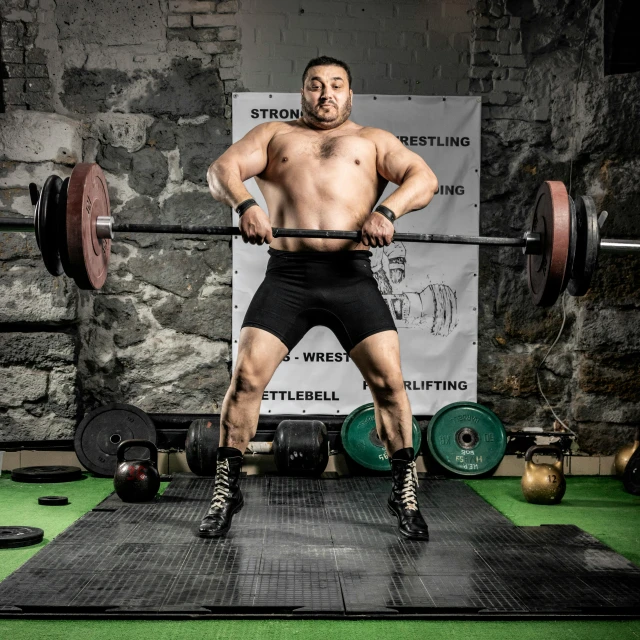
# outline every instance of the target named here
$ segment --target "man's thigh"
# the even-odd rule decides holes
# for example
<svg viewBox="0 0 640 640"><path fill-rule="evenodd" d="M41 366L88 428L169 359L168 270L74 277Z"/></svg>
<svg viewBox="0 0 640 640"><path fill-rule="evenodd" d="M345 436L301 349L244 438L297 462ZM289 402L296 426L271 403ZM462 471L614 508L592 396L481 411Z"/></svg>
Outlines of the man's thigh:
<svg viewBox="0 0 640 640"><path fill-rule="evenodd" d="M288 352L288 349L282 341L272 333L256 327L243 327L240 333L238 345L238 352L233 376L242 376L257 379L266 386L273 374Z"/></svg>
<svg viewBox="0 0 640 640"><path fill-rule="evenodd" d="M399 386L403 388L404 384L402 378L398 332L391 330L376 333L369 336L360 342L351 350L350 355L372 390L377 387Z"/></svg>

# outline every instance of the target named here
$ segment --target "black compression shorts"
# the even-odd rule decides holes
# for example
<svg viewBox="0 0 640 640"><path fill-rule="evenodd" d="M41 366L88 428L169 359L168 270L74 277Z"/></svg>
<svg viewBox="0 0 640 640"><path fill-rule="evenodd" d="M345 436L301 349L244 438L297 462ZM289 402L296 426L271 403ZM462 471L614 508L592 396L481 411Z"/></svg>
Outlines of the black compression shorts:
<svg viewBox="0 0 640 640"><path fill-rule="evenodd" d="M394 321L373 277L370 262L371 253L365 250L321 252L310 251L290 252L269 248L270 257L264 280L253 297L244 319L243 327L250 326L266 330L280 339L290 351L312 327L322 325L332 330L347 353L363 339L378 332L396 329Z"/></svg>

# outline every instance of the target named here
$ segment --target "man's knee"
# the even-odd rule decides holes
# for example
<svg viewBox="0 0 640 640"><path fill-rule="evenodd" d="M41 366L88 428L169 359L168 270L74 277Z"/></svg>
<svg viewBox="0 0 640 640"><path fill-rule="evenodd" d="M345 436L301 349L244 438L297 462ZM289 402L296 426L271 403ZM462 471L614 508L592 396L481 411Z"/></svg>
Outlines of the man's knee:
<svg viewBox="0 0 640 640"><path fill-rule="evenodd" d="M382 403L394 403L403 400L406 396L406 392L404 386L404 382L401 374L396 374L392 375L375 375L370 377L369 386L373 395L377 402Z"/></svg>
<svg viewBox="0 0 640 640"><path fill-rule="evenodd" d="M266 382L263 375L253 366L238 366L234 372L229 389L231 397L235 399L252 397L254 396L261 397L266 386Z"/></svg>

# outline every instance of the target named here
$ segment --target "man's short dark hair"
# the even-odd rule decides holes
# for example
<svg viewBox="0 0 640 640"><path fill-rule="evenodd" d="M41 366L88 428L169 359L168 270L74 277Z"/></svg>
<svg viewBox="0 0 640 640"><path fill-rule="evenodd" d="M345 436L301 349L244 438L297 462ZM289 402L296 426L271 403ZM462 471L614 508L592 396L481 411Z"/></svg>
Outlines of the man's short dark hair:
<svg viewBox="0 0 640 640"><path fill-rule="evenodd" d="M349 67L345 62L329 56L320 56L309 61L304 70L302 77L302 83L305 83L307 73L310 68L316 66L325 66L332 65L341 67L346 71L348 79L349 87L350 88L352 84L352 75Z"/></svg>

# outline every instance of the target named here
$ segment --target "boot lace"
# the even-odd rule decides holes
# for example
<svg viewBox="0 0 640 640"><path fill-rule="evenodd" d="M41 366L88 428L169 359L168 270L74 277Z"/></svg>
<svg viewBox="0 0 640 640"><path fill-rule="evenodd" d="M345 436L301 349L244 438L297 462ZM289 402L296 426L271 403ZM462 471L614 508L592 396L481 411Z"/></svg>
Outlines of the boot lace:
<svg viewBox="0 0 640 640"><path fill-rule="evenodd" d="M418 510L418 505L417 501L416 488L419 486L418 481L416 462L410 462L407 466L403 483L403 487L401 493L401 497L406 509L411 510Z"/></svg>
<svg viewBox="0 0 640 640"><path fill-rule="evenodd" d="M217 462L216 474L214 487L214 491L211 503L211 510L223 507L226 499L230 497L230 492L229 475L230 469L228 460L223 460Z"/></svg>

